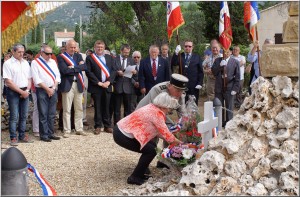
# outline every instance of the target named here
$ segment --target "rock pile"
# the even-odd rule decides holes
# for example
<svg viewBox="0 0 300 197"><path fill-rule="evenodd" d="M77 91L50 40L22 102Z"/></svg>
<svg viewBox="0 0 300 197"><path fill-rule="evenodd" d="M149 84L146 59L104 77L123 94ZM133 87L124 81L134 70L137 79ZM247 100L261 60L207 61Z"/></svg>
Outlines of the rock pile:
<svg viewBox="0 0 300 197"><path fill-rule="evenodd" d="M299 154L298 150L299 138L299 112L298 108L299 92L299 82L293 82L291 78L278 76L268 80L260 76L252 85L252 96L246 97L238 113L232 120L228 122L225 128L216 139L212 139L209 143L207 151L200 153L198 158L194 163L183 168L182 173L182 177L176 182L171 172L166 176L160 180L151 179L145 184L134 190L122 190L123 195L276 195L292 195L299 196Z"/></svg>

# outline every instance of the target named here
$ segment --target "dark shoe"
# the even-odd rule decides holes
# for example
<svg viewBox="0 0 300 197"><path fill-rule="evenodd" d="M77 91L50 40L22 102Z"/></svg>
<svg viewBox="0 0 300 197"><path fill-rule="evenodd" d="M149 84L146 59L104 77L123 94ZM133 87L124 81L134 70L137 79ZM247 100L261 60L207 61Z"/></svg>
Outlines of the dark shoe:
<svg viewBox="0 0 300 197"><path fill-rule="evenodd" d="M104 131L108 133L112 133L113 131L113 129L111 128L104 128Z"/></svg>
<svg viewBox="0 0 300 197"><path fill-rule="evenodd" d="M83 122L84 127L85 126L89 126L89 123L87 122Z"/></svg>
<svg viewBox="0 0 300 197"><path fill-rule="evenodd" d="M60 137L56 136L51 136L48 138L55 140L60 140Z"/></svg>
<svg viewBox="0 0 300 197"><path fill-rule="evenodd" d="M18 142L16 138L12 138L14 139L11 139L10 145L13 146L18 146Z"/></svg>
<svg viewBox="0 0 300 197"><path fill-rule="evenodd" d="M49 138L42 138L39 140L46 142L50 142L53 141Z"/></svg>
<svg viewBox="0 0 300 197"><path fill-rule="evenodd" d="M102 129L100 128L96 128L94 131L95 136L96 135L99 135Z"/></svg>
<svg viewBox="0 0 300 197"><path fill-rule="evenodd" d="M129 176L131 177L128 177L127 182L129 184L141 185L146 181L144 179L137 177L133 176Z"/></svg>
<svg viewBox="0 0 300 197"><path fill-rule="evenodd" d="M169 167L165 164L162 162L158 161L156 167L159 168L165 168L169 169Z"/></svg>
<svg viewBox="0 0 300 197"><path fill-rule="evenodd" d="M33 140L29 139L28 135L24 135L26 136L22 139L19 139L19 142L24 143L33 143Z"/></svg>
<svg viewBox="0 0 300 197"><path fill-rule="evenodd" d="M144 174L147 175L151 174L151 172L149 168L147 168Z"/></svg>

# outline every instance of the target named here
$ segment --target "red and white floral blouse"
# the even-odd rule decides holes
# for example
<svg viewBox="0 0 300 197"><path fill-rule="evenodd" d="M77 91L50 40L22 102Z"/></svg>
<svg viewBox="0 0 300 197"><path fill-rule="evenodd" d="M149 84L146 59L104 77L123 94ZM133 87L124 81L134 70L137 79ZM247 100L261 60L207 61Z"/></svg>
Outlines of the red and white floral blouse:
<svg viewBox="0 0 300 197"><path fill-rule="evenodd" d="M170 143L174 141L175 137L169 130L165 122L166 116L164 112L159 108L152 104L149 104L133 112L129 115L120 120L117 124L118 128L123 131L127 133L132 134L136 140L138 140L141 145L141 150L149 141L157 136L163 138Z"/></svg>

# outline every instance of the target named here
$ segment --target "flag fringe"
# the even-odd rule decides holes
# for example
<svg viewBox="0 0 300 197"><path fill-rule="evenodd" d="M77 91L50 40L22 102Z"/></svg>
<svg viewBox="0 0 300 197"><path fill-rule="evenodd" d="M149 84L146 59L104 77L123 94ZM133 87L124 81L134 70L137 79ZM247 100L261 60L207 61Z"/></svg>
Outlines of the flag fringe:
<svg viewBox="0 0 300 197"><path fill-rule="evenodd" d="M173 29L171 34L168 40L169 40L169 44L170 43L172 36L174 32L175 31L181 27L181 26L185 24L184 20L182 23L178 25L175 29Z"/></svg>
<svg viewBox="0 0 300 197"><path fill-rule="evenodd" d="M35 6L36 2L30 2L27 8L21 13L19 17L2 32L1 31L2 36L2 40L1 47L2 52L5 52L10 48L17 42L25 35L27 34L29 30L35 28L38 24L38 17L35 13L36 8ZM26 15L26 12L31 12L32 17Z"/></svg>

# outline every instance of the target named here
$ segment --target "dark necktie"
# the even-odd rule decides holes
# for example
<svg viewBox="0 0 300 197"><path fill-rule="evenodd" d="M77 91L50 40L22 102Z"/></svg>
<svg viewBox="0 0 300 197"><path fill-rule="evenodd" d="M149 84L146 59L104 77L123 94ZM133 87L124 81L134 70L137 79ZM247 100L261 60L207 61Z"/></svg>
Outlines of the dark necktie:
<svg viewBox="0 0 300 197"><path fill-rule="evenodd" d="M156 68L156 62L155 64L156 59L153 59L152 69L152 73L153 77L156 77L157 73Z"/></svg>
<svg viewBox="0 0 300 197"><path fill-rule="evenodd" d="M123 71L124 69L125 71L125 58L123 58L122 61L122 67L121 65Z"/></svg>
<svg viewBox="0 0 300 197"><path fill-rule="evenodd" d="M187 62L188 58L189 58L189 54L186 54L185 62Z"/></svg>

